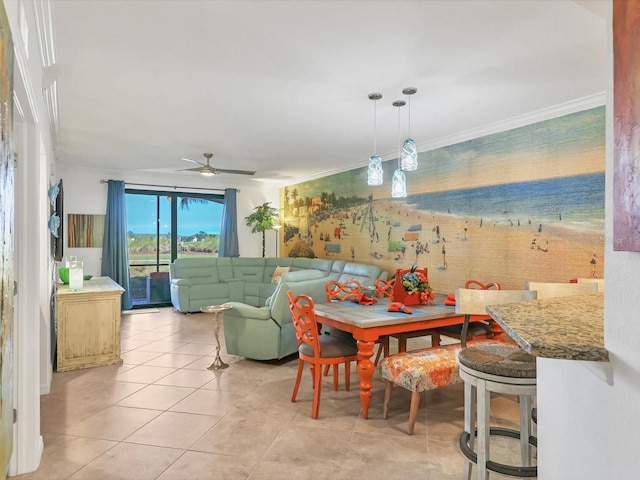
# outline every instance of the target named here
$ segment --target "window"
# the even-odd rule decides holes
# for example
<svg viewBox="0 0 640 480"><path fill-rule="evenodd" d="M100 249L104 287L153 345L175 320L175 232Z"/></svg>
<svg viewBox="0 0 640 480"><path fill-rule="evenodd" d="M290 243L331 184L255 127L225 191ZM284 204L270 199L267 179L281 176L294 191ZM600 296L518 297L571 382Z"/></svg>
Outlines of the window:
<svg viewBox="0 0 640 480"><path fill-rule="evenodd" d="M166 305L170 303L169 278L169 265L176 257L217 256L224 199L224 195L153 191L126 189L127 222L130 284L134 307Z"/></svg>

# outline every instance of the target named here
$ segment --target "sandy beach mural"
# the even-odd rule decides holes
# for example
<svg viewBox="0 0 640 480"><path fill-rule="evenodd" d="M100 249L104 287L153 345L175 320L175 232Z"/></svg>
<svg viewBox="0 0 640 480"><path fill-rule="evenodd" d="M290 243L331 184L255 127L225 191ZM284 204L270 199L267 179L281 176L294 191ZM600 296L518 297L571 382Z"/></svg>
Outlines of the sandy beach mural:
<svg viewBox="0 0 640 480"><path fill-rule="evenodd" d="M575 277L602 277L604 248L605 108L598 107L419 154L419 170L407 173L409 196L403 199L393 199L390 195L391 175L398 161L384 162L385 183L377 188L368 186L364 167L281 189L284 227L281 235L281 250L285 256L312 256L378 264L389 272L415 265L428 268L430 282L436 291L449 292L473 278L485 282L497 281L505 288L522 288L526 280L567 281Z"/></svg>

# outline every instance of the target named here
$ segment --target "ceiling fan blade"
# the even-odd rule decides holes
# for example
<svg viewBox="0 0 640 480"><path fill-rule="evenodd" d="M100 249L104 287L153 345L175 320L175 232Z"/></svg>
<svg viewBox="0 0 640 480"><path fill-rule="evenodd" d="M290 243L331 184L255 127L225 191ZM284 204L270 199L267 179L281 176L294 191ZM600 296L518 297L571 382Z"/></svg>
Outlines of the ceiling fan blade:
<svg viewBox="0 0 640 480"><path fill-rule="evenodd" d="M194 167L196 168L183 169L177 170L178 172L185 171L190 171L201 172L203 169L203 167Z"/></svg>
<svg viewBox="0 0 640 480"><path fill-rule="evenodd" d="M253 175L257 172L254 171L242 170L224 169L216 168L216 171L219 173L235 174L246 175Z"/></svg>
<svg viewBox="0 0 640 480"><path fill-rule="evenodd" d="M200 165L203 165L204 167L204 164L200 162L187 158L179 158L182 160L186 161Z"/></svg>

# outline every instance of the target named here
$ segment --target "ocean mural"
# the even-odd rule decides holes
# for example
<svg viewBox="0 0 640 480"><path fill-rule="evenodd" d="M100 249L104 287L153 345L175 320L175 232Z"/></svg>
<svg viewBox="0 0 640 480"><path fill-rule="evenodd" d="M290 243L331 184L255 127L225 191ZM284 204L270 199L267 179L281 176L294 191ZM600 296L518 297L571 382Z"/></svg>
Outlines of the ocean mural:
<svg viewBox="0 0 640 480"><path fill-rule="evenodd" d="M459 143L419 154L419 169L414 172L407 172L408 196L402 199L390 198L391 176L398 160L384 161L385 181L382 186L367 186L365 167L282 188L281 195L284 227L281 233L281 251L283 255L340 259L377 264L389 272L415 265L428 268L430 284L437 291L446 293L462 286L469 279L500 283L503 288L523 288L525 281L566 281L578 277L602 277L604 249L605 130L605 107L591 109Z"/></svg>

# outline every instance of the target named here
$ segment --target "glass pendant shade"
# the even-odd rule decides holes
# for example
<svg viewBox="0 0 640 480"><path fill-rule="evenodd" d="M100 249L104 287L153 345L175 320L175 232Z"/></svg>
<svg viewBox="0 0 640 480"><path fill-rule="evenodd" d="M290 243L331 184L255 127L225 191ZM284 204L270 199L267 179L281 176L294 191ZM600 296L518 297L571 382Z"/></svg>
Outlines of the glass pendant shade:
<svg viewBox="0 0 640 480"><path fill-rule="evenodd" d="M369 158L368 169L368 178L367 183L371 186L378 186L383 184L383 172L381 156L374 155Z"/></svg>
<svg viewBox="0 0 640 480"><path fill-rule="evenodd" d="M393 175L392 184L392 198L402 198L407 197L406 177L404 171L400 169L396 169Z"/></svg>
<svg viewBox="0 0 640 480"><path fill-rule="evenodd" d="M376 154L377 109L376 110L377 100L380 100L384 96L380 93L372 93L368 95L369 99L374 101L373 144L373 154L369 159L367 173L367 184L370 186L379 186L383 184L383 170L381 157Z"/></svg>
<svg viewBox="0 0 640 480"><path fill-rule="evenodd" d="M414 140L409 138L405 141L402 149L401 160L401 169L405 171L413 171L417 170L418 165L417 156L417 148Z"/></svg>

